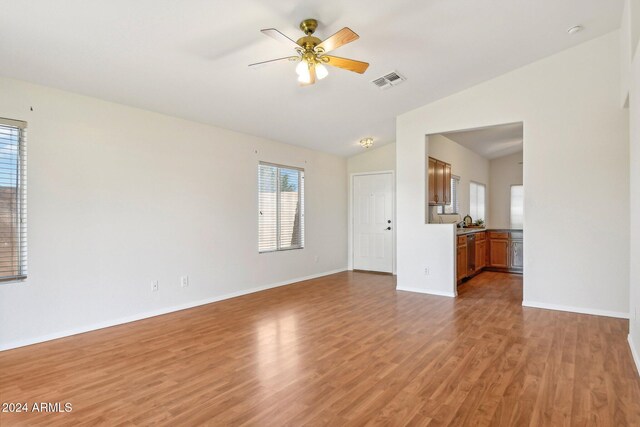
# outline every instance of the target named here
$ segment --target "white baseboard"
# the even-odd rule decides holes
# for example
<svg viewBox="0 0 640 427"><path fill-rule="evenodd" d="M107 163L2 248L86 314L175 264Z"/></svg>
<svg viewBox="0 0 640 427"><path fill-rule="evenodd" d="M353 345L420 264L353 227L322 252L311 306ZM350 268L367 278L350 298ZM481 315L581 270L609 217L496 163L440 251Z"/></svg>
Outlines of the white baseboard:
<svg viewBox="0 0 640 427"><path fill-rule="evenodd" d="M528 301L523 301L521 306L527 307L561 311L600 316L629 319L629 313L619 312L604 310L587 308L568 306Z"/></svg>
<svg viewBox="0 0 640 427"><path fill-rule="evenodd" d="M447 292L436 290L418 288L408 287L397 287L396 290L401 291L413 292L418 293L433 295L440 296L455 298L457 296L452 292Z"/></svg>
<svg viewBox="0 0 640 427"><path fill-rule="evenodd" d="M110 320L76 328L56 332L32 338L4 343L0 344L0 351L4 351L39 343L110 327L158 316L199 306L261 291L300 282L346 271L346 267L339 269L320 273L262 286L252 288L183 304L135 314L121 318Z"/></svg>
<svg viewBox="0 0 640 427"><path fill-rule="evenodd" d="M636 348L632 337L630 333L628 336L628 342L631 349L632 356L636 366L636 369L640 376L640 355L636 349Z"/></svg>

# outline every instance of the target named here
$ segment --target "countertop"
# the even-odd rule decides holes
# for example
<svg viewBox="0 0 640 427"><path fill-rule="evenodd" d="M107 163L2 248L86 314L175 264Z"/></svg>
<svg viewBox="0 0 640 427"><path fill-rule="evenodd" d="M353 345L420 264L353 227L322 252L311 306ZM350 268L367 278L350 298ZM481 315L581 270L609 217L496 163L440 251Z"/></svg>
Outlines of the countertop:
<svg viewBox="0 0 640 427"><path fill-rule="evenodd" d="M522 229L500 229L488 228L490 229L484 228L459 228L455 231L457 235L464 235L476 233L481 232L491 231L498 232L522 232Z"/></svg>
<svg viewBox="0 0 640 427"><path fill-rule="evenodd" d="M470 234L487 231L487 229L485 228L457 228L456 233L458 235L463 235Z"/></svg>

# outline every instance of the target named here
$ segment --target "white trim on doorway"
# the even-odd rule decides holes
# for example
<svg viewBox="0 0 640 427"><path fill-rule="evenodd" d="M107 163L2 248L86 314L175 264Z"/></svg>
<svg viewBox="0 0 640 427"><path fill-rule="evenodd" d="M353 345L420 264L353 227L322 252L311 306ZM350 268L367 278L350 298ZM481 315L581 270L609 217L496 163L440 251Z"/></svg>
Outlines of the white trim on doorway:
<svg viewBox="0 0 640 427"><path fill-rule="evenodd" d="M391 170L383 170L381 171L376 171L352 173L349 176L349 182L348 227L348 269L353 270L353 218L353 187L354 177L358 176L391 174L393 183L392 188L392 239L393 266L392 271L393 275L397 275L397 256L396 231L397 227L396 218L396 186L395 171Z"/></svg>

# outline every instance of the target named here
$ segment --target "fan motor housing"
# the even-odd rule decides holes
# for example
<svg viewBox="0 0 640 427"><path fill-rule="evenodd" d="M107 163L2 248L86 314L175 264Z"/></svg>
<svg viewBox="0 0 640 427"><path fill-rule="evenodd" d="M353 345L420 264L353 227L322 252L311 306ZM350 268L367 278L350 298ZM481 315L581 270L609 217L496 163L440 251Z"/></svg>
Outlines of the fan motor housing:
<svg viewBox="0 0 640 427"><path fill-rule="evenodd" d="M308 36L302 37L296 41L296 43L306 50L313 50L316 46L322 42L319 38L312 36Z"/></svg>
<svg viewBox="0 0 640 427"><path fill-rule="evenodd" d="M315 19L304 19L300 24L300 28L306 35L310 35L314 33L317 28L318 24L317 20Z"/></svg>

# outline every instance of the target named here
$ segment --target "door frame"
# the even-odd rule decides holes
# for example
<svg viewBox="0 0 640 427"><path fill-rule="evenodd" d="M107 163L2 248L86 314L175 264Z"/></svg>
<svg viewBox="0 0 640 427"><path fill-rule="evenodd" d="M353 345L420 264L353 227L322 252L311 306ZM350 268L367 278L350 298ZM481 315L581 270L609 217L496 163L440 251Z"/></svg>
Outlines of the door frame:
<svg viewBox="0 0 640 427"><path fill-rule="evenodd" d="M392 210L391 215L392 227L392 274L397 275L396 252L397 252L396 245L397 226L396 221L396 187L395 170L380 170L382 171L359 172L349 174L349 194L348 215L349 219L348 224L348 270L353 271L354 247L353 243L354 239L354 217L353 212L354 198L354 180L356 176L378 175L389 174L391 175L392 183L391 190Z"/></svg>

